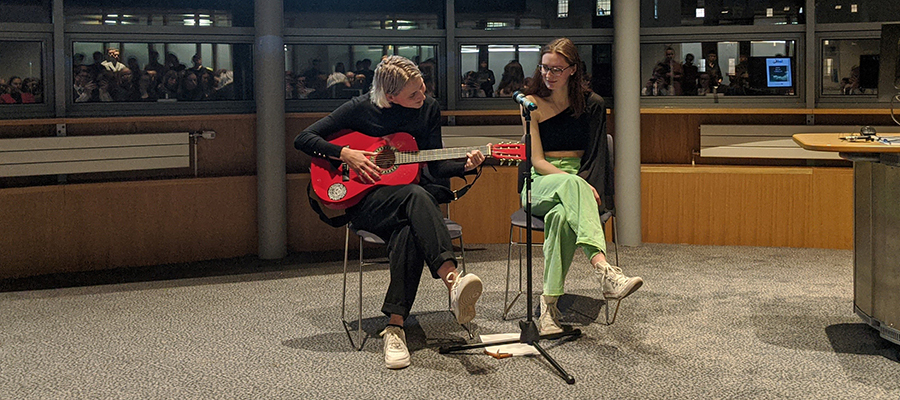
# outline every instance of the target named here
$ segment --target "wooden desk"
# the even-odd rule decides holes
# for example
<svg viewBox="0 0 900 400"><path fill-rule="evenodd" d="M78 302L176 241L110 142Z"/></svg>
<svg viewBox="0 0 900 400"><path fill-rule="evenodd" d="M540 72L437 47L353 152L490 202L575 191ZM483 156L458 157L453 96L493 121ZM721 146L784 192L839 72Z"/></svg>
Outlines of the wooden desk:
<svg viewBox="0 0 900 400"><path fill-rule="evenodd" d="M854 181L854 312L868 324L879 331L880 335L887 340L900 344L900 145L888 145L875 142L848 142L840 139L844 134L813 134L794 134L792 139L805 149L838 152L844 158L853 161ZM822 210L822 218L828 218L827 210Z"/></svg>
<svg viewBox="0 0 900 400"><path fill-rule="evenodd" d="M876 142L848 142L839 138L850 135L854 135L854 133L843 133L839 134L831 133L805 133L803 134L794 134L793 139L796 143L806 150L835 152L846 153L900 153L900 145L888 145ZM877 136L888 137L895 137L900 135L896 133L890 133L888 134L880 134Z"/></svg>

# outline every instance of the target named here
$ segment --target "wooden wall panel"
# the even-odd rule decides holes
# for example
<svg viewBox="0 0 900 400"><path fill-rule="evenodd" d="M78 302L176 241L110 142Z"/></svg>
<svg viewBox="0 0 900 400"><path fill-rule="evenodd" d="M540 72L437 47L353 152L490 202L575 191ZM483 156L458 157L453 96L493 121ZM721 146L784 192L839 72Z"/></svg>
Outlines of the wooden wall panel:
<svg viewBox="0 0 900 400"><path fill-rule="evenodd" d="M61 258L71 246L67 241L59 239L67 237L59 232L61 222L65 219L67 211L62 206L65 195L62 189L57 187L48 188L37 187L33 188L0 189L0 250L0 277L24 276L50 272L60 264Z"/></svg>
<svg viewBox="0 0 900 400"><path fill-rule="evenodd" d="M809 247L823 248L852 249L853 245L854 202L853 181L853 168L813 168L812 191L809 198L810 202L807 212L807 219L810 225Z"/></svg>
<svg viewBox="0 0 900 400"><path fill-rule="evenodd" d="M482 176L463 198L450 204L449 217L463 226L464 240L468 243L508 243L510 215L520 207L519 195L517 191L517 166L498 166L496 172L489 167L485 168ZM454 190L464 185L462 180L454 178L452 183ZM469 177L470 182L474 177Z"/></svg>
<svg viewBox="0 0 900 400"><path fill-rule="evenodd" d="M690 164L693 148L699 150L699 115L674 115L643 114L641 118L641 163L668 164Z"/></svg>
<svg viewBox="0 0 900 400"><path fill-rule="evenodd" d="M833 199L844 204L848 191L852 192L852 169L838 169L743 167L673 167L645 166L642 170L642 233L644 242L729 245L848 248L853 245L846 235L852 235L852 210L842 205L836 207L822 197L821 192L838 193ZM823 213L836 215L827 223L821 221Z"/></svg>
<svg viewBox="0 0 900 400"><path fill-rule="evenodd" d="M0 250L0 278L224 258L257 253L256 177L225 177L158 181L107 183L0 189L0 203L16 205L0 209ZM642 173L642 230L644 242L693 244L848 248L852 246L852 170L831 168L708 167L644 166ZM483 243L507 243L510 214L520 206L515 188L516 167L503 167L487 171L465 197L450 206L450 216L463 226L465 242L473 246ZM294 252L342 250L345 230L324 225L310 208L306 198L307 174L290 174L287 183L288 250Z"/></svg>
<svg viewBox="0 0 900 400"><path fill-rule="evenodd" d="M0 190L0 198L4 204L17 204L0 215L5 230L0 237L0 277L13 277L58 272L96 270L127 266L150 265L234 257L255 254L257 250L256 201L256 177L229 177L162 181L87 184Z"/></svg>

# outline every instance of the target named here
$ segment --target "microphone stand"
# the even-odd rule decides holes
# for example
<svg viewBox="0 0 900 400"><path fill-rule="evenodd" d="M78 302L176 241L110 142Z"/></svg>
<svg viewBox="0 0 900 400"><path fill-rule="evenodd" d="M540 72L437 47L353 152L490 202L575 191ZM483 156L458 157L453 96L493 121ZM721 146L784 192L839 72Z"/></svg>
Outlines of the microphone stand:
<svg viewBox="0 0 900 400"><path fill-rule="evenodd" d="M553 340L568 337L576 337L581 335L580 329L566 330L560 333L545 335L541 335L533 317L532 285L533 281L532 268L532 232L531 169L531 158L532 154L530 126L531 120L531 111L529 107L522 105L522 116L525 122L525 168L528 173L525 179L526 202L525 206L526 220L526 272L527 294L526 299L527 309L526 320L519 322L521 333L519 338L492 343L480 343L451 346L442 346L439 350L440 354L505 344L522 343L533 346L558 372L563 379L569 384L575 384L575 378L564 370L547 352L538 342L542 339Z"/></svg>

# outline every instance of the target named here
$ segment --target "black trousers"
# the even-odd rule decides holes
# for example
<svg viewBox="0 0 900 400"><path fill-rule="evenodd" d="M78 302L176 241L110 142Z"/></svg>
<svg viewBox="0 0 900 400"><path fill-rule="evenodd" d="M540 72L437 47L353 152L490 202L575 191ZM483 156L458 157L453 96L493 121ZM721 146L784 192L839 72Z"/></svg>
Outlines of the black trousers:
<svg viewBox="0 0 900 400"><path fill-rule="evenodd" d="M374 233L387 240L390 269L390 280L382 309L386 315L397 314L406 319L414 302L422 273L423 265L427 265L433 277L439 279L437 271L444 262L450 260L456 263L450 237L437 202L434 197L422 187L416 184L380 187L371 192L358 204L349 210L353 227Z"/></svg>

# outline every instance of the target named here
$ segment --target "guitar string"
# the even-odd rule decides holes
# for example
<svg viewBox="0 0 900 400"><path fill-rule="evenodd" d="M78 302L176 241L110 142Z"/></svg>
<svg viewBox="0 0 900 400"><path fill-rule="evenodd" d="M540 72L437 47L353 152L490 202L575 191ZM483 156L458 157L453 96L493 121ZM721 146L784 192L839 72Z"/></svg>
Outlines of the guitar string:
<svg viewBox="0 0 900 400"><path fill-rule="evenodd" d="M479 150L487 156L490 156L490 146L486 145L473 148L461 148L439 149L404 152L396 152L395 164L403 164L448 159L465 157L466 153L473 150Z"/></svg>

